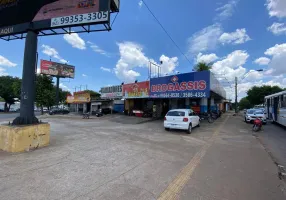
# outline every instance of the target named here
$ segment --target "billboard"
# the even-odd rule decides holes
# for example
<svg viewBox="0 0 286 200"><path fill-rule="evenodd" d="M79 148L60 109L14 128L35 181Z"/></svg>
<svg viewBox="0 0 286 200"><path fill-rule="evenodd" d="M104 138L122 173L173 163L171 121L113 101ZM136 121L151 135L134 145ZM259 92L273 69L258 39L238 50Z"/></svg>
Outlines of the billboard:
<svg viewBox="0 0 286 200"><path fill-rule="evenodd" d="M150 97L153 98L208 98L210 95L210 71L204 71L202 72L195 72L175 75L151 79L150 84Z"/></svg>
<svg viewBox="0 0 286 200"><path fill-rule="evenodd" d="M83 91L81 92L74 92L74 95L72 96L67 96L67 98L66 102L69 103L89 103L91 99L90 94L91 93Z"/></svg>
<svg viewBox="0 0 286 200"><path fill-rule="evenodd" d="M0 36L5 36L14 34L25 33L27 29L40 30L47 30L53 28L80 26L90 24L109 23L110 19L110 9L114 9L117 11L116 5L119 6L118 1L112 0L37 0L33 1L29 0L0 0Z"/></svg>
<svg viewBox="0 0 286 200"><path fill-rule="evenodd" d="M66 78L74 78L75 76L75 67L73 66L59 63L43 60L41 60L40 69L40 73L43 74L48 75L61 77Z"/></svg>
<svg viewBox="0 0 286 200"><path fill-rule="evenodd" d="M107 99L122 98L122 85L119 85L115 86L105 87L101 88L100 93L101 91L101 98Z"/></svg>
<svg viewBox="0 0 286 200"><path fill-rule="evenodd" d="M124 84L123 87L123 97L127 99L134 98L149 98L150 88L150 82L148 81L144 81L146 82L141 82L128 84Z"/></svg>

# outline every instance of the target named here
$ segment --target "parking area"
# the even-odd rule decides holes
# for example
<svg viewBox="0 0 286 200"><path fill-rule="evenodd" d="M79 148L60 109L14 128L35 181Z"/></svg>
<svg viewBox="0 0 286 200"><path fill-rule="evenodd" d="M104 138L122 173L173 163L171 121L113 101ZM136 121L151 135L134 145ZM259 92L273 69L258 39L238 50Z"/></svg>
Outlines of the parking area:
<svg viewBox="0 0 286 200"><path fill-rule="evenodd" d="M211 125L204 121L199 128L194 128L192 134L187 134L183 131L172 131L166 132L163 127L163 121L158 120L152 121L137 122L135 118L121 117L114 115L84 120L79 116L74 117L64 116L50 117L43 119L51 124L51 139L50 146L28 152L15 154L0 152L0 199L10 200L19 199L67 199L134 200L168 199L170 195L177 198L186 199L207 199L206 197L215 197L210 199L243 199L241 198L230 198L234 195L229 191L242 192L244 199L282 199L282 192L278 186L280 183L276 176L276 169L265 151L251 134L245 129L244 124L241 120L236 125L237 120L230 115L226 114ZM252 190L245 190L248 188L244 183L254 184ZM248 165L244 165L243 160L249 161ZM174 190L174 185L178 185L179 190ZM254 151L253 155L248 155L250 150ZM264 166L262 171L257 170L262 165ZM249 180L251 172L254 180ZM265 190L261 191L260 182ZM231 174L235 169L235 177ZM174 182L183 178L184 181ZM227 180L234 181L233 185ZM251 160L258 156L257 160ZM241 152L242 146L245 150ZM245 177L241 170L245 172Z"/></svg>

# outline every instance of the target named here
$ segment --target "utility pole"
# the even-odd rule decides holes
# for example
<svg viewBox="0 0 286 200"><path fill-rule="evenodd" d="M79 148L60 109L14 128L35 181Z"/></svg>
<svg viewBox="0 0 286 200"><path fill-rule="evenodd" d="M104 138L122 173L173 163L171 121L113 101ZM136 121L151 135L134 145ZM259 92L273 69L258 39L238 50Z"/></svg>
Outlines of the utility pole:
<svg viewBox="0 0 286 200"><path fill-rule="evenodd" d="M238 78L236 76L235 78L235 113L238 113L238 104L237 100L238 96L237 91L238 82Z"/></svg>

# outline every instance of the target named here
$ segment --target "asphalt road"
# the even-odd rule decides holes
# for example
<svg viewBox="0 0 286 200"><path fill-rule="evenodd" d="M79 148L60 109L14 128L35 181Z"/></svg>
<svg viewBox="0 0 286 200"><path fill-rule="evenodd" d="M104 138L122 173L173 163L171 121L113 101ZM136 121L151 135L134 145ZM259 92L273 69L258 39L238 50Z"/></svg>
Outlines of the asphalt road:
<svg viewBox="0 0 286 200"><path fill-rule="evenodd" d="M282 192L281 183L277 175L277 168L268 154L257 139L252 135L251 126L243 122L239 117L235 117L230 114L226 114L212 124L202 122L201 127L193 129L192 135L187 134L183 131L165 131L162 125L163 121L155 121L137 124L138 120L132 117L126 117L108 116L86 120L79 116L64 116L40 117L51 124L51 137L50 146L22 153L12 154L0 151L0 199L11 200L17 199L26 200L56 199L67 200L90 200L94 199L107 200L153 200L160 199L229 200L282 200L286 199Z"/></svg>
<svg viewBox="0 0 286 200"><path fill-rule="evenodd" d="M0 120L2 121L7 119L8 120L16 118L18 115L19 117L19 113L0 113ZM42 113L39 112L35 112L35 115L38 116Z"/></svg>

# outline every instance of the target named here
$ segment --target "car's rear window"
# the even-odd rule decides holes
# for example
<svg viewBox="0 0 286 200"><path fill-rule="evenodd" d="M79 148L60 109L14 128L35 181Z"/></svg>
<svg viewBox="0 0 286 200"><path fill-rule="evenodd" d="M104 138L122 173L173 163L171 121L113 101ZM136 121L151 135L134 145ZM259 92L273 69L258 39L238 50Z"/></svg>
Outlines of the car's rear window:
<svg viewBox="0 0 286 200"><path fill-rule="evenodd" d="M185 116L185 112L181 111L169 111L167 114L167 116Z"/></svg>

